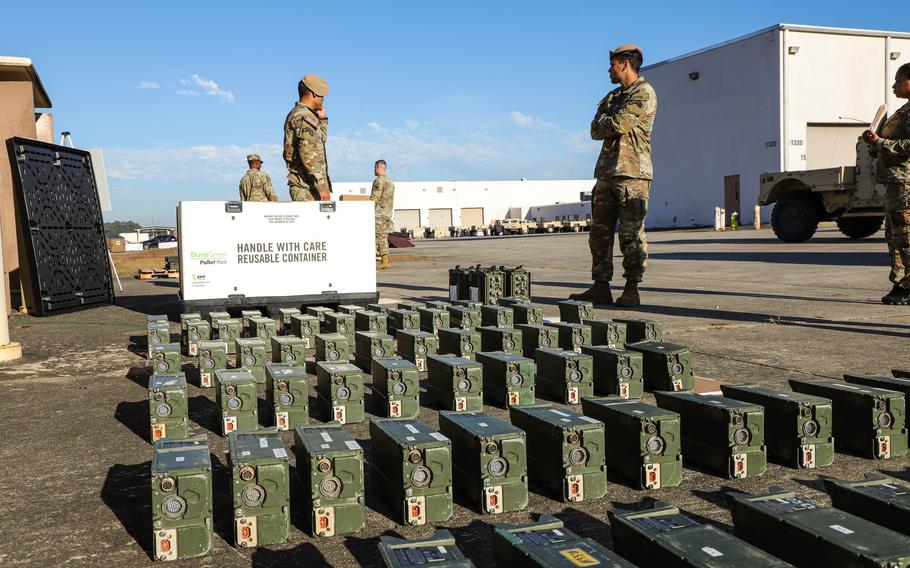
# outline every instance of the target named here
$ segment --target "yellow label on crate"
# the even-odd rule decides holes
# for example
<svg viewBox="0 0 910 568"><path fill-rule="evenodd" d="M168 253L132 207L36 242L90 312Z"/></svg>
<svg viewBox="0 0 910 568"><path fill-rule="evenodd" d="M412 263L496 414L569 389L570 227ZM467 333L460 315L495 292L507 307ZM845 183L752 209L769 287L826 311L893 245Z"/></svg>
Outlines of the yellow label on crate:
<svg viewBox="0 0 910 568"><path fill-rule="evenodd" d="M602 563L580 548L573 548L560 551L559 553L570 561L573 565L581 567L594 566L599 565Z"/></svg>

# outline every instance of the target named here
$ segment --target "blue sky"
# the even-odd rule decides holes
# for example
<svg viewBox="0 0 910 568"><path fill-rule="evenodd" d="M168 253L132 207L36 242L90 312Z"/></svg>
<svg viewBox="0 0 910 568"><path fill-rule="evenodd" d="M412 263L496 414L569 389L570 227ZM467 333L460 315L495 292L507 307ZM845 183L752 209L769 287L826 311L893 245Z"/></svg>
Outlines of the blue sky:
<svg viewBox="0 0 910 568"><path fill-rule="evenodd" d="M800 24L910 31L910 15L888 12L852 2L532 2L321 2L158 2L142 3L116 2L48 3L25 25L6 25L0 37L0 54L31 57L52 100L55 131L70 130L76 146L104 148L114 210L106 219L132 219L144 223L173 223L175 204L182 199L235 199L247 152L260 152L280 196L287 200L286 171L280 157L283 119L296 100L296 83L304 73L317 72L332 85L326 104L330 118L329 159L332 181L371 180L373 160L387 158L393 180L572 179L591 177L598 147L586 133L595 104L611 87L606 71L608 49L629 41L643 47L647 65L782 22Z"/></svg>

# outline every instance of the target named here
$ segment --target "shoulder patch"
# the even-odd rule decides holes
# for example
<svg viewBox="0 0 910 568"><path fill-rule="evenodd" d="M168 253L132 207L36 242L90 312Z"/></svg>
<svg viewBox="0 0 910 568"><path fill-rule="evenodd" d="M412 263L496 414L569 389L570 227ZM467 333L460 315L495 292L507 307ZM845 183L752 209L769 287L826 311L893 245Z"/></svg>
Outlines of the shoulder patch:
<svg viewBox="0 0 910 568"><path fill-rule="evenodd" d="M309 113L303 113L302 117L309 125L315 128L318 127L318 119Z"/></svg>

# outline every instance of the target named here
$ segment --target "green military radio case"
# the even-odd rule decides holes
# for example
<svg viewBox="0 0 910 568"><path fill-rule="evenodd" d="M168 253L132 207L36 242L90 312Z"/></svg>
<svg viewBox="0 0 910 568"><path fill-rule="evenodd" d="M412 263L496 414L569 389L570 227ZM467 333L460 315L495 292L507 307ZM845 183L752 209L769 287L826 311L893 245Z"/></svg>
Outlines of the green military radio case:
<svg viewBox="0 0 910 568"><path fill-rule="evenodd" d="M241 338L235 340L236 348L237 368L245 369L250 371L256 379L257 384L265 384L265 364L272 358L269 354L264 341L258 338Z"/></svg>
<svg viewBox="0 0 910 568"><path fill-rule="evenodd" d="M305 366L306 362L307 349L306 344L302 338L295 336L279 336L271 338L272 345L271 354L273 363L281 363Z"/></svg>
<svg viewBox="0 0 910 568"><path fill-rule="evenodd" d="M311 536L328 537L359 532L365 527L365 513L364 508L365 486L363 449L341 425L331 424L305 427L299 425L294 431L294 450L296 461L296 470L302 489L303 516L307 533Z"/></svg>
<svg viewBox="0 0 910 568"><path fill-rule="evenodd" d="M686 459L702 464L731 479L759 476L766 472L767 460L765 442L764 409L760 406L716 395L698 395L693 393L656 391L654 395L658 406L678 413L681 419L682 435L682 452Z"/></svg>
<svg viewBox="0 0 910 568"><path fill-rule="evenodd" d="M626 342L627 330L626 324L608 320L585 319L580 322L591 328L591 345L598 346L605 346L622 350Z"/></svg>
<svg viewBox="0 0 910 568"><path fill-rule="evenodd" d="M545 326L551 327L557 330L558 334L558 348L566 350L573 350L580 353L582 347L592 345L592 335L591 327L587 325L579 323L553 322L545 322Z"/></svg>
<svg viewBox="0 0 910 568"><path fill-rule="evenodd" d="M850 481L827 478L823 479L833 507L863 518L874 523L905 534L910 534L910 487L896 482L885 476L866 473L863 480Z"/></svg>
<svg viewBox="0 0 910 568"><path fill-rule="evenodd" d="M288 456L279 433L275 430L262 430L251 432L234 432L229 435L230 460L233 500L235 545L245 548L281 543L287 540L290 534L290 496Z"/></svg>
<svg viewBox="0 0 910 568"><path fill-rule="evenodd" d="M739 567L785 568L791 565L746 542L710 524L698 522L670 504L654 500L649 507L634 511L615 509L608 511L614 547L618 553L642 566L659 566L663 568L706 568Z"/></svg>
<svg viewBox="0 0 910 568"><path fill-rule="evenodd" d="M535 400L535 364L533 360L519 355L500 352L477 352L476 360L483 366L483 385L484 401L489 404L501 407L507 407L519 404L533 404Z"/></svg>
<svg viewBox="0 0 910 568"><path fill-rule="evenodd" d="M350 361L351 350L353 346L344 335L333 333L320 333L315 336L315 361L335 362L346 363Z"/></svg>
<svg viewBox="0 0 910 568"><path fill-rule="evenodd" d="M383 358L375 357L372 361L371 373L372 377L372 387L379 415L383 417L416 419L420 412L420 404L419 397L420 393L419 372L415 364L405 359L397 358Z"/></svg>
<svg viewBox="0 0 910 568"><path fill-rule="evenodd" d="M441 328L437 332L438 344L437 353L454 355L472 360L476 358L475 354L481 350L481 334L475 330L458 328Z"/></svg>
<svg viewBox="0 0 910 568"><path fill-rule="evenodd" d="M296 365L277 363L268 363L265 368L266 374L266 397L269 404L274 410L273 418L275 427L279 430L291 430L299 425L307 425L309 417L309 382L305 368Z"/></svg>
<svg viewBox="0 0 910 568"><path fill-rule="evenodd" d="M216 370L216 402L221 414L222 435L227 436L230 432L255 430L258 426L258 406L257 383L255 378L248 370L241 369L237 370Z"/></svg>
<svg viewBox="0 0 910 568"><path fill-rule="evenodd" d="M165 374L176 374L181 372L181 363L182 361L179 344L173 343L159 344L153 348L151 357L152 369L152 373Z"/></svg>
<svg viewBox="0 0 910 568"><path fill-rule="evenodd" d="M625 348L642 354L644 379L644 388L648 391L693 391L695 387L695 379L691 353L687 347L679 345L654 341L646 341L635 343L627 343Z"/></svg>
<svg viewBox="0 0 910 568"><path fill-rule="evenodd" d="M197 364L199 375L199 386L202 388L208 388L214 386L215 378L215 371L220 370L227 369L227 345L223 342L219 340L203 341L198 344L198 357Z"/></svg>
<svg viewBox="0 0 910 568"><path fill-rule="evenodd" d="M605 440L606 464L610 471L619 473L639 489L656 489L680 485L683 475L680 417L677 413L635 400L625 400L614 397L593 397L582 399L582 408L585 415L602 422L608 435Z"/></svg>
<svg viewBox="0 0 910 568"><path fill-rule="evenodd" d="M266 317L254 317L250 319L249 329L251 338L257 338L263 341L266 349L267 353L271 354L272 346L272 339L278 336L278 332L279 326L277 321Z"/></svg>
<svg viewBox="0 0 910 568"><path fill-rule="evenodd" d="M524 524L504 524L494 523L490 525L493 533L493 551L496 562L499 566L522 568L573 568L595 566L606 568L632 568L636 566L614 552L590 538L584 538L565 528L564 523L555 517L548 515L540 515L536 523Z"/></svg>
<svg viewBox="0 0 910 568"><path fill-rule="evenodd" d="M638 399L642 397L644 388L643 369L643 361L642 354L637 352L603 346L583 346L581 352L593 358L594 393L600 395L615 395L625 399Z"/></svg>
<svg viewBox="0 0 910 568"><path fill-rule="evenodd" d="M324 333L336 333L342 335L348 340L349 344L354 345L355 319L353 315L336 312L330 312L325 314L325 318L321 327Z"/></svg>
<svg viewBox="0 0 910 568"><path fill-rule="evenodd" d="M397 521L401 524L413 526L446 522L453 515L452 476L452 450L451 441L430 426L411 420L392 420L376 419L370 422L370 437L372 445L371 460L375 482L395 512Z"/></svg>
<svg viewBox="0 0 910 568"><path fill-rule="evenodd" d="M560 321L566 323L582 323L583 319L594 319L594 308L592 303L587 301L573 300L566 300L558 302L558 306L560 317Z"/></svg>
<svg viewBox="0 0 910 568"><path fill-rule="evenodd" d="M481 308L481 325L491 327L511 328L514 324L514 313L511 307L507 307L499 305L483 305Z"/></svg>
<svg viewBox="0 0 910 568"><path fill-rule="evenodd" d="M832 465L834 457L833 416L831 400L825 398L796 392L764 388L758 385L720 385L725 397L763 406L765 413L765 440L769 457L791 467L808 469Z"/></svg>
<svg viewBox="0 0 910 568"><path fill-rule="evenodd" d="M451 327L473 330L481 325L481 316L480 309L467 306L452 305L446 308L449 314Z"/></svg>
<svg viewBox="0 0 910 568"><path fill-rule="evenodd" d="M908 447L908 434L905 426L906 412L904 395L897 391L835 381L812 381L792 379L788 382L794 391L831 399L834 417L833 434L836 448L852 452L868 458L885 459L906 455Z"/></svg>
<svg viewBox="0 0 910 568"><path fill-rule="evenodd" d="M601 498L606 494L607 478L607 468L605 458L605 435L604 424L592 418L554 408L549 405L518 405L510 407L510 422L526 432L528 447L528 471L530 479L545 487L555 496L566 502L577 502Z"/></svg>
<svg viewBox="0 0 910 568"><path fill-rule="evenodd" d="M486 352L493 351L500 351L517 354L523 354L522 343L522 332L514 328L507 328L487 326L482 326L477 328L481 336L481 350Z"/></svg>
<svg viewBox="0 0 910 568"><path fill-rule="evenodd" d="M428 372L427 393L431 401L441 408L457 412L468 411L481 411L483 407L483 368L481 364L473 360L451 355L435 355L428 358Z"/></svg>
<svg viewBox="0 0 910 568"><path fill-rule="evenodd" d="M566 404L580 404L582 398L593 396L593 358L589 355L573 351L553 349L538 349L536 353L537 373L535 381L538 393L546 395Z"/></svg>
<svg viewBox="0 0 910 568"><path fill-rule="evenodd" d="M336 421L342 424L360 423L365 419L364 384L364 378L361 369L349 363L341 363L319 362L316 366L317 382L316 389L318 398L324 409L329 421Z"/></svg>
<svg viewBox="0 0 910 568"><path fill-rule="evenodd" d="M522 348L524 356L531 359L535 359L536 349L540 348L551 349L557 347L559 339L559 333L558 329L551 327L539 325L525 324L516 324L515 328L521 332L522 336Z"/></svg>
<svg viewBox="0 0 910 568"><path fill-rule="evenodd" d="M737 492L729 492L732 516L737 536L796 566L836 566L841 568L878 567L910 567L910 537L833 507L821 507L810 501L800 498L794 493L772 486L768 493L756 495Z"/></svg>
<svg viewBox="0 0 910 568"><path fill-rule="evenodd" d="M186 378L182 372L174 375L153 374L150 378L148 386L149 392L148 396L150 416L150 439L153 443L162 438L184 438L188 436L188 407Z"/></svg>
<svg viewBox="0 0 910 568"><path fill-rule="evenodd" d="M650 341L663 342L663 327L660 321L648 319L626 318L614 318L613 322L625 324L627 329L626 340L627 343L634 343L644 341Z"/></svg>
<svg viewBox="0 0 910 568"><path fill-rule="evenodd" d="M450 327L450 316L447 310L441 309L423 307L417 309L420 321L420 330L427 332L432 333L438 337L437 330Z"/></svg>
<svg viewBox="0 0 910 568"><path fill-rule="evenodd" d="M155 443L151 467L151 493L153 558L164 561L188 558L208 554L212 548L213 523L212 470L209 448L204 435L185 438L165 438Z"/></svg>
<svg viewBox="0 0 910 568"><path fill-rule="evenodd" d="M392 336L382 332L363 332L359 331L355 333L355 346L354 361L356 365L368 373L372 366L372 359L375 357L390 357L395 356L397 349L396 341Z"/></svg>
<svg viewBox="0 0 910 568"><path fill-rule="evenodd" d="M388 315L375 311L360 311L354 314L355 320L355 331L366 331L388 333Z"/></svg>
<svg viewBox="0 0 910 568"><path fill-rule="evenodd" d="M304 342L306 349L315 349L315 336L321 333L321 325L319 320L315 316L307 315L294 315L291 319L291 328L293 335L301 338Z"/></svg>
<svg viewBox="0 0 910 568"><path fill-rule="evenodd" d="M527 445L525 432L495 417L478 413L440 411L439 420L441 433L452 441L455 488L477 505L483 514L496 514L524 509L528 503L527 468Z"/></svg>
<svg viewBox="0 0 910 568"><path fill-rule="evenodd" d="M544 320L543 308L540 304L526 303L521 304L514 304L510 306L513 312L514 324L507 327L516 327L520 324L531 325L541 325Z"/></svg>
<svg viewBox="0 0 910 568"><path fill-rule="evenodd" d="M417 330L401 330L396 333L398 354L404 358L414 363L417 367L419 372L427 372L427 356L436 354L438 349L438 340L433 334Z"/></svg>
<svg viewBox="0 0 910 568"><path fill-rule="evenodd" d="M448 530L442 529L427 538L407 540L390 536L380 536L378 550L378 563L381 568L409 568L415 566L432 566L436 568L474 568L474 564L466 558L457 546L453 536Z"/></svg>

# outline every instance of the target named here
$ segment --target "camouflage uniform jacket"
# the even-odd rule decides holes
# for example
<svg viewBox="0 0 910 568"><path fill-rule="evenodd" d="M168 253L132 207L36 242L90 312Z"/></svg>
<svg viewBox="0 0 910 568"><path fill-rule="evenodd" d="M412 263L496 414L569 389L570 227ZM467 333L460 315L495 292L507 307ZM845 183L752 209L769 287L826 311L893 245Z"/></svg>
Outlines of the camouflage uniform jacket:
<svg viewBox="0 0 910 568"><path fill-rule="evenodd" d="M591 137L595 140L603 140L602 148L596 165L594 174L597 179L608 180L615 176L649 180L653 180L653 169L651 159L651 133L657 108L657 98L653 87L641 77L626 89L618 88L610 92L600 103L591 125Z"/></svg>
<svg viewBox="0 0 910 568"><path fill-rule="evenodd" d="M240 197L242 201L278 201L278 198L273 189L270 176L266 173L251 167L244 175L240 183Z"/></svg>
<svg viewBox="0 0 910 568"><path fill-rule="evenodd" d="M895 112L882 126L879 133L881 137L877 147L877 162L876 167L878 181L882 183L905 183L910 182L910 101Z"/></svg>
<svg viewBox="0 0 910 568"><path fill-rule="evenodd" d="M375 204L375 214L377 219L383 218L388 219L392 218L393 202L395 187L393 182L385 175L381 175L376 177L372 185L370 198Z"/></svg>
<svg viewBox="0 0 910 568"><path fill-rule="evenodd" d="M290 185L303 186L311 186L320 191L331 191L331 183L329 179L325 147L327 135L327 118L320 119L313 110L298 101L286 118L284 129L284 145L283 156L289 171L288 177Z"/></svg>

